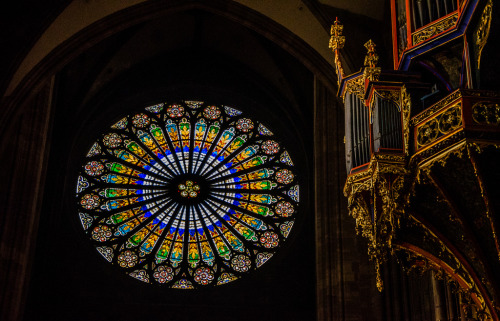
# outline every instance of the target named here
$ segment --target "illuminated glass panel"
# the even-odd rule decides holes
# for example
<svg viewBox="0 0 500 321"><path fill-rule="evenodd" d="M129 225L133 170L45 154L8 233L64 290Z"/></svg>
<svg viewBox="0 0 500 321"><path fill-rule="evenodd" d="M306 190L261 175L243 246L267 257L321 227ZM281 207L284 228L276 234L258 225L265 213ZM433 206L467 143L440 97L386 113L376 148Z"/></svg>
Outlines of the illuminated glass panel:
<svg viewBox="0 0 500 321"><path fill-rule="evenodd" d="M289 235L293 225L299 203L299 185L291 156L268 128L232 107L215 105L197 101L185 101L150 106L135 114L126 116L114 124L92 144L82 164L77 181L76 194L79 217L86 234L99 253L110 263L119 267L127 274L143 282L163 284L171 288L190 289L202 286L227 284L258 268L273 256Z"/></svg>

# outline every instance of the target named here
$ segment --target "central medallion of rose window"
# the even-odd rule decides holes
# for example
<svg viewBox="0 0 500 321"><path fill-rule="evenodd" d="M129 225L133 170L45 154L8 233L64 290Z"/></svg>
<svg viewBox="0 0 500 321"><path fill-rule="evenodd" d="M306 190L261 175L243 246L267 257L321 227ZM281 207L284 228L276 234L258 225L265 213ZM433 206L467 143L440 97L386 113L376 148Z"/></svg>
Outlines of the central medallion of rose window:
<svg viewBox="0 0 500 321"><path fill-rule="evenodd" d="M197 183L190 180L188 180L178 185L178 191L182 197L189 198L193 198L197 197L200 190L200 188L198 184Z"/></svg>
<svg viewBox="0 0 500 321"><path fill-rule="evenodd" d="M299 203L299 187L294 165L289 153L269 129L261 123L244 116L242 112L232 107L215 105L197 101L186 101L174 103L164 103L147 107L138 113L126 116L114 124L94 142L83 161L77 184L76 199L83 228L90 241L105 259L131 276L144 282L162 284L170 287L187 289L211 285L220 285L233 281L258 268L273 256L287 238L293 226Z"/></svg>

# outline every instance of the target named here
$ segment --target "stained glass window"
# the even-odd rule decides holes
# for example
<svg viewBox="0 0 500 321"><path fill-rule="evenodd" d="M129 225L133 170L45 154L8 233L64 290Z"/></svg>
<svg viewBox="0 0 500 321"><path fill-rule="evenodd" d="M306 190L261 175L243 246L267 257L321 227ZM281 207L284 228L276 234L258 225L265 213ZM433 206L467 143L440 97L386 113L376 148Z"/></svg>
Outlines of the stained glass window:
<svg viewBox="0 0 500 321"><path fill-rule="evenodd" d="M219 285L233 281L258 268L273 256L289 235L295 219L299 202L299 186L293 161L283 145L270 129L234 108L195 101L184 101L150 106L115 123L93 143L82 164L77 183L76 196L79 217L86 234L99 253L108 261L136 279L149 283L163 284L172 288L188 289L209 285Z"/></svg>

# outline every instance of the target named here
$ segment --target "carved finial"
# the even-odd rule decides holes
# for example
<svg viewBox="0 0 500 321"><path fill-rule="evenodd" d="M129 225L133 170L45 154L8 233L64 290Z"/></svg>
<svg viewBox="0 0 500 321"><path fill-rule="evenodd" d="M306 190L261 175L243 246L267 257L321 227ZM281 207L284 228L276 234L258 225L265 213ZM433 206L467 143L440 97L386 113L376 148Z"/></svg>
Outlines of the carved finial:
<svg viewBox="0 0 500 321"><path fill-rule="evenodd" d="M341 25L337 17L336 19L331 27L331 36L329 44L329 48L330 48L334 51L343 48L345 43L345 38L342 34L343 29L343 25Z"/></svg>
<svg viewBox="0 0 500 321"><path fill-rule="evenodd" d="M331 37L329 42L329 46L335 54L335 58L334 63L335 63L336 71L338 77L337 81L338 85L344 77L344 73L342 65L340 59L340 55L337 49L343 49L345 42L345 38L346 37L342 36L343 27L340 23L337 17L336 19L331 27Z"/></svg>
<svg viewBox="0 0 500 321"><path fill-rule="evenodd" d="M365 58L364 64L365 68L364 73L365 78L374 81L378 80L379 74L380 76L381 68L376 66L378 62L379 58L379 57L376 53L375 49L376 45L371 39L364 45L367 50L367 54Z"/></svg>

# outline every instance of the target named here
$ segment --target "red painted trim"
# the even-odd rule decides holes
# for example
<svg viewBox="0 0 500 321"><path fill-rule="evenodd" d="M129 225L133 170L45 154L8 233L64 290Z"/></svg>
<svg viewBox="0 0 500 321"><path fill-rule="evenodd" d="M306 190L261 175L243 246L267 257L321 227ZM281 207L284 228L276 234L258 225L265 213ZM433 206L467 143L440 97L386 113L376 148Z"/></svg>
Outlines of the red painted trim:
<svg viewBox="0 0 500 321"><path fill-rule="evenodd" d="M495 321L500 321L494 306L483 285L469 263L447 238L436 230L433 226L429 224L426 220L419 216L414 213L412 213L418 220L434 234L438 237L438 239L444 243L444 244L452 253L469 274L477 286L479 290ZM402 244L406 244L416 249L420 249L423 253L419 253L430 259L444 268L447 267L446 270L452 272L449 274L453 276L457 275L446 263L435 257L431 254L423 250L414 245L407 243L400 243ZM475 301L480 305L481 305L476 296ZM427 253L427 255L422 254Z"/></svg>
<svg viewBox="0 0 500 321"><path fill-rule="evenodd" d="M405 1L406 5L406 20L407 24L406 28L407 32L407 44L406 48L411 48L412 46L412 39L411 35L412 31L411 24L411 17L410 4L410 0L407 0Z"/></svg>
<svg viewBox="0 0 500 321"><path fill-rule="evenodd" d="M396 1L398 0L391 0L391 10L392 28L392 32L393 52L393 57L394 69L396 69L398 64L399 58L398 48L398 44L397 33L398 35L397 28L397 20Z"/></svg>

